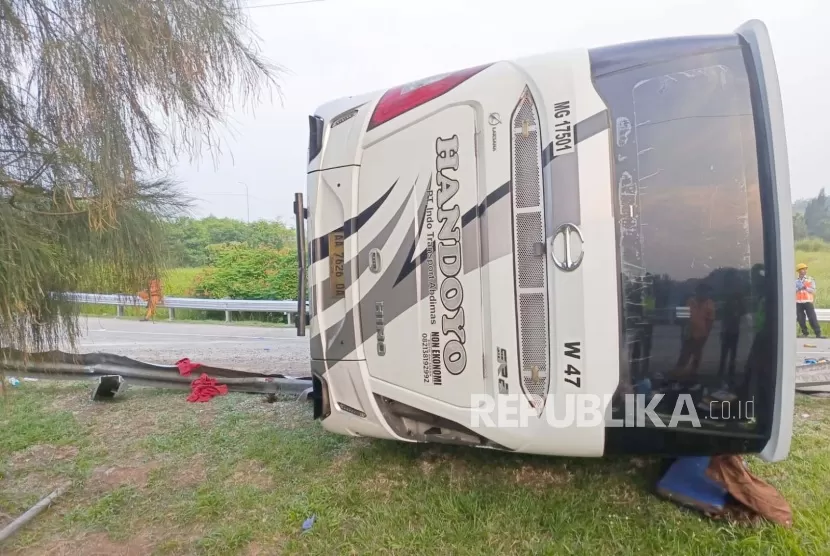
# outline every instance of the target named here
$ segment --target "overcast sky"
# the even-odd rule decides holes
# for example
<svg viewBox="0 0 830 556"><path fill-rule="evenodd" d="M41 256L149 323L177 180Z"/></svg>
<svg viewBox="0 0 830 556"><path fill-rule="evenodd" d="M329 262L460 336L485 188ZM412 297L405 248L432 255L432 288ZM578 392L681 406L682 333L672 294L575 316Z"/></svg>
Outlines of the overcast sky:
<svg viewBox="0 0 830 556"><path fill-rule="evenodd" d="M197 165L183 162L176 170L176 178L199 200L193 215L223 217L260 219L292 221L291 208L293 192L305 190L308 117L320 104L341 97L394 86L415 79L485 62L573 47L590 47L665 36L730 32L747 19L758 18L765 22L770 30L781 82L789 149L793 199L814 195L829 181L822 165L830 154L829 123L826 107L830 93L830 67L828 21L830 5L820 0L583 0L572 2L553 0L414 0L325 0L314 3L255 8L248 11L265 57L287 69L280 82L284 98L264 102L252 110L239 110L230 114L232 128L225 136L222 155L214 162L208 158ZM247 0L250 6L275 4L292 0Z"/></svg>

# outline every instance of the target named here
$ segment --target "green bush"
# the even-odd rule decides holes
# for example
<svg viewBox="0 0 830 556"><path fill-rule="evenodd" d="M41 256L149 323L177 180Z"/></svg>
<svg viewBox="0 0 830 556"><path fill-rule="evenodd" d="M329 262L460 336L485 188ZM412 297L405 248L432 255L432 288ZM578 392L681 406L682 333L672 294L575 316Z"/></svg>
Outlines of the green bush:
<svg viewBox="0 0 830 556"><path fill-rule="evenodd" d="M267 246L252 247L241 242L207 246L209 267L196 279L194 291L198 297L218 299L258 299L281 300L296 299L298 274L296 249L288 247L279 249Z"/></svg>
<svg viewBox="0 0 830 556"><path fill-rule="evenodd" d="M809 252L813 252L811 253L830 251L830 243L820 238L805 238L796 242L795 247L796 251Z"/></svg>
<svg viewBox="0 0 830 556"><path fill-rule="evenodd" d="M176 266L197 267L206 265L209 257L208 246L216 244L244 243L252 247L263 245L279 249L293 244L295 240L295 232L280 221L260 221L247 223L227 218L218 218L211 216L203 219L179 218L166 225L167 247L171 264Z"/></svg>

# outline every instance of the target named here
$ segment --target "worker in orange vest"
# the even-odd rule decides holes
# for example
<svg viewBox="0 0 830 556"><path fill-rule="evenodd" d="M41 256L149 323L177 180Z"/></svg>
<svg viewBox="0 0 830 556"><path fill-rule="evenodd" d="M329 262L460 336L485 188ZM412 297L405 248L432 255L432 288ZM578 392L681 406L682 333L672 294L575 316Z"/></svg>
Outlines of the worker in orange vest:
<svg viewBox="0 0 830 556"><path fill-rule="evenodd" d="M149 287L147 292L140 292L140 297L148 302L146 315L141 321L147 321L153 318L158 304L162 298L162 291L160 282L154 275L149 282Z"/></svg>
<svg viewBox="0 0 830 556"><path fill-rule="evenodd" d="M706 283L700 283L697 287L694 296L689 300L687 305L690 311L690 320L682 346L680 355L676 365L676 371L680 373L684 372L691 362L691 373L696 374L701 361L703 350L713 327L715 316L715 305L709 294L710 288Z"/></svg>
<svg viewBox="0 0 830 556"><path fill-rule="evenodd" d="M822 338L821 331L816 314L814 305L816 286L816 282L812 277L807 275L808 266L803 263L799 263L796 268L798 273L798 277L796 281L796 294L797 318L802 336L810 336L806 324L807 318L817 338Z"/></svg>

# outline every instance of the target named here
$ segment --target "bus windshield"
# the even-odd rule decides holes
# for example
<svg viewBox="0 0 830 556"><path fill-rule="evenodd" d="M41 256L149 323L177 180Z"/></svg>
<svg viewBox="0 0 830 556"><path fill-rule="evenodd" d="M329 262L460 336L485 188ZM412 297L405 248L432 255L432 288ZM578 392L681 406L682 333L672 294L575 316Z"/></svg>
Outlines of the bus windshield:
<svg viewBox="0 0 830 556"><path fill-rule="evenodd" d="M677 54L604 74L594 83L609 108L615 188L621 311L621 393L662 394L657 412L672 413L681 394L691 400L703 426L697 430L757 449L762 443L772 405L759 397L774 387L774 361L760 362L759 330L763 327L765 244L751 78L742 48L735 35L721 39L678 39L666 50ZM665 432L634 431L650 450L659 450L667 441ZM695 441L684 440L692 450L708 442L706 434L698 434ZM593 56L595 65L614 57L613 49ZM638 52L626 51L629 60Z"/></svg>

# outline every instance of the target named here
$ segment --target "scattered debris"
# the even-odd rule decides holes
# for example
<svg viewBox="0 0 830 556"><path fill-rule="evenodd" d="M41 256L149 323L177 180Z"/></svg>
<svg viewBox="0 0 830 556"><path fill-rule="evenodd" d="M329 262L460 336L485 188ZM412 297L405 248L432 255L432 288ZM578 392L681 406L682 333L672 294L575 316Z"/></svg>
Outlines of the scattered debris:
<svg viewBox="0 0 830 556"><path fill-rule="evenodd" d="M804 365L808 365L825 364L830 363L830 359L824 358L814 359L816 358L805 358L804 361Z"/></svg>
<svg viewBox="0 0 830 556"><path fill-rule="evenodd" d="M8 384L14 387L20 386L21 382L18 378L11 376L13 377L9 377L5 380L9 383ZM34 378L25 377L24 379L23 377L23 382L37 382L38 379Z"/></svg>
<svg viewBox="0 0 830 556"><path fill-rule="evenodd" d="M680 457L669 468L657 484L657 493L662 496L679 504L699 510L708 515L715 515L723 512L726 506L728 492L725 488L707 476L706 471L710 463L710 457Z"/></svg>
<svg viewBox="0 0 830 556"><path fill-rule="evenodd" d="M69 445L35 444L21 451L15 452L8 460L8 464L12 470L19 470L26 469L30 472L34 468L47 469L55 463L63 461L69 461L73 459L78 455L79 451L77 447Z"/></svg>
<svg viewBox="0 0 830 556"><path fill-rule="evenodd" d="M201 367L202 365L199 363L193 363L187 358L183 358L176 362L176 366L182 376L188 376L192 371Z"/></svg>
<svg viewBox="0 0 830 556"><path fill-rule="evenodd" d="M31 508L0 531L0 543L6 540L10 537L18 530L40 513L68 489L70 483L66 483L41 500Z"/></svg>
<svg viewBox="0 0 830 556"><path fill-rule="evenodd" d="M103 386L111 385L113 395L122 389L123 384L161 388L171 388L193 390L192 383L201 380L192 372L196 369L214 380L213 387L219 381L231 392L241 392L265 394L280 393L299 394L301 399L311 398L312 376L293 377L280 374L259 373L215 367L192 362L188 359L181 359L174 365L151 364L107 353L73 354L58 351L24 354L16 350L5 348L0 350L0 371L17 374L38 375L43 378L68 380L89 379L100 381L95 385L101 398L107 398L107 392ZM195 388L203 390L207 383L202 379ZM119 376L122 384L115 390L117 379L110 378ZM15 377L13 387L20 383ZM101 377L109 377L102 384Z"/></svg>
<svg viewBox="0 0 830 556"><path fill-rule="evenodd" d="M732 498L756 514L785 527L791 527L793 523L793 516L791 507L775 487L755 476L750 472L747 465L739 455L720 455L712 457L712 462L707 471L708 476L725 486Z"/></svg>
<svg viewBox="0 0 830 556"><path fill-rule="evenodd" d="M759 516L788 528L792 525L792 510L781 494L772 486L761 479L752 475L743 459L737 455L719 455L721 456L685 457L677 458L670 466L657 485L658 494L687 507L696 509L711 517L721 517L730 515Z"/></svg>
<svg viewBox="0 0 830 556"><path fill-rule="evenodd" d="M308 531L314 524L316 520L316 516L317 515L313 514L303 522L302 526L302 530L304 531Z"/></svg>
<svg viewBox="0 0 830 556"><path fill-rule="evenodd" d="M105 399L112 399L119 391L124 381L120 375L106 375L98 378L97 383L93 391L92 398L95 401L99 401Z"/></svg>
<svg viewBox="0 0 830 556"><path fill-rule="evenodd" d="M218 383L217 379L212 378L205 374L200 374L202 375L191 383L191 393L186 400L189 402L206 402L218 395L224 395L228 393L228 386L224 385Z"/></svg>

